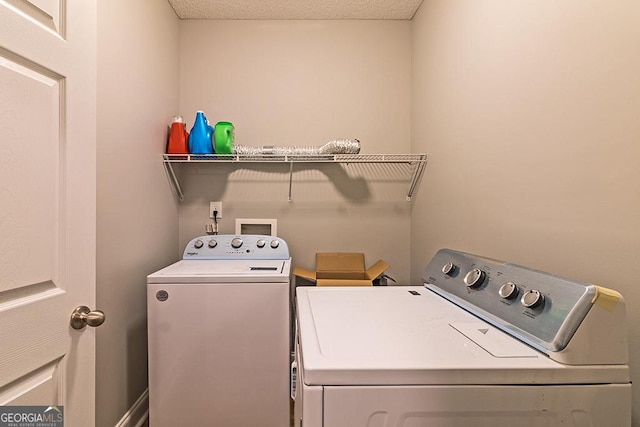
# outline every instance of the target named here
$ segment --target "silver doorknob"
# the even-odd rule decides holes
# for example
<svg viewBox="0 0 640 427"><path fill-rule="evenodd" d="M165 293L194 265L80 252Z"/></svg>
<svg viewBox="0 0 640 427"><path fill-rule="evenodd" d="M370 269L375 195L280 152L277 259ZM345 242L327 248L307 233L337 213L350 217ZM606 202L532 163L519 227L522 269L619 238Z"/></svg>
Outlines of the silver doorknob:
<svg viewBox="0 0 640 427"><path fill-rule="evenodd" d="M71 327L78 330L82 329L86 326L95 327L99 326L103 324L106 318L104 312L100 310L91 311L87 306L77 306L73 311L71 315L70 323Z"/></svg>

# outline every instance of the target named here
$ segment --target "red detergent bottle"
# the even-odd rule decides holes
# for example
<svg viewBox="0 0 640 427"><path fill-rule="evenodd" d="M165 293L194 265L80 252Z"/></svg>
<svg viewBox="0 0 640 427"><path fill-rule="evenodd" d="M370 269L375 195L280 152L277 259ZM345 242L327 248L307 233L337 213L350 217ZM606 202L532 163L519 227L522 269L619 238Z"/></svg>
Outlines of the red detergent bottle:
<svg viewBox="0 0 640 427"><path fill-rule="evenodd" d="M189 134L186 128L186 125L183 120L182 116L175 116L170 130L169 139L167 146L167 154L188 154L188 142Z"/></svg>

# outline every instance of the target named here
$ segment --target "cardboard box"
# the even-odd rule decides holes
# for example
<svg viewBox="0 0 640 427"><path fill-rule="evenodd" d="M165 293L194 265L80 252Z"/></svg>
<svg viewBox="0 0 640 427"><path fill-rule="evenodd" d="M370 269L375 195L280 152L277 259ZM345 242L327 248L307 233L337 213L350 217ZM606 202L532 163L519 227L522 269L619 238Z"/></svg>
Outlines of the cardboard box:
<svg viewBox="0 0 640 427"><path fill-rule="evenodd" d="M316 270L314 271L296 266L293 271L294 275L313 282L318 286L371 286L374 279L383 274L389 266L386 262L379 260L367 269L365 269L364 253L316 253Z"/></svg>

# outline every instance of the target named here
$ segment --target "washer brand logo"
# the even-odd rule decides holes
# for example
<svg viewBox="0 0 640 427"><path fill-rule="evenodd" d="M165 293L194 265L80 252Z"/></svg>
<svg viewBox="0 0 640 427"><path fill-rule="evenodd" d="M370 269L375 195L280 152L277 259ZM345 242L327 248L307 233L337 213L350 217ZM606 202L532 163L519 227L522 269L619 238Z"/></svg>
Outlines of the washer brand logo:
<svg viewBox="0 0 640 427"><path fill-rule="evenodd" d="M64 427L64 419L63 406L0 406L0 427Z"/></svg>
<svg viewBox="0 0 640 427"><path fill-rule="evenodd" d="M167 300L169 296L168 292L165 290L159 290L156 294L156 296L157 300L163 302Z"/></svg>
<svg viewBox="0 0 640 427"><path fill-rule="evenodd" d="M198 252L187 252L186 255L190 256L194 256L198 255Z"/></svg>

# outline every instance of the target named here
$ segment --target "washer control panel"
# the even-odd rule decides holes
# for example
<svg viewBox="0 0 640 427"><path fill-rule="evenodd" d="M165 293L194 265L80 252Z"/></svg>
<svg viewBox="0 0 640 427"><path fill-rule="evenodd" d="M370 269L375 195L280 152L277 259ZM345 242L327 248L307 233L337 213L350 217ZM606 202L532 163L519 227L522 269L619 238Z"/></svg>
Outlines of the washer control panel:
<svg viewBox="0 0 640 427"><path fill-rule="evenodd" d="M564 278L525 267L443 248L433 258L423 273L423 283L427 288L495 326L543 351L559 351L564 349L589 311L598 291L596 286Z"/></svg>
<svg viewBox="0 0 640 427"><path fill-rule="evenodd" d="M290 258L288 247L285 241L281 238L272 236L258 235L207 235L194 238L187 244L183 254L183 259L280 259L285 260Z"/></svg>

